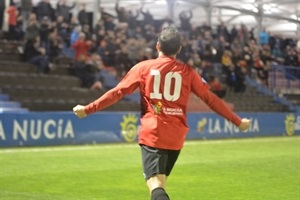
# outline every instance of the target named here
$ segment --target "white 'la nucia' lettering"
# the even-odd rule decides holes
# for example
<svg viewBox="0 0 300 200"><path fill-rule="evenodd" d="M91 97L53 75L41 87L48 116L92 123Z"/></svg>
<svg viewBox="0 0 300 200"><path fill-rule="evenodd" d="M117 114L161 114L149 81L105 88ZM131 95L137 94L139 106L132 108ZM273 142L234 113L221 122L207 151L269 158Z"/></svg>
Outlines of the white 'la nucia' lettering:
<svg viewBox="0 0 300 200"><path fill-rule="evenodd" d="M2 141L6 140L6 138L3 126L1 120L0 122L0 140L4 140Z"/></svg>
<svg viewBox="0 0 300 200"><path fill-rule="evenodd" d="M48 139L63 138L69 138L67 137L74 138L74 133L73 126L71 120L69 120L66 122L62 119L57 120L59 121L52 120L54 119L50 119L44 122L41 120L23 120L22 123L21 123L16 120L14 120L13 125L13 139L18 141L19 137L23 140L26 141L30 138L34 140L38 140L39 139L43 136ZM1 132L1 127L0 129L0 134Z"/></svg>
<svg viewBox="0 0 300 200"><path fill-rule="evenodd" d="M213 119L209 118L208 121L208 132L212 134L216 134L224 132L230 134L237 133L241 132L238 127L237 127L232 123L226 120L225 119L223 124L222 125L219 119ZM257 118L252 119L252 117L250 120L251 122L248 130L244 132L259 132L260 130L260 128L259 123ZM225 126L222 126L223 125Z"/></svg>

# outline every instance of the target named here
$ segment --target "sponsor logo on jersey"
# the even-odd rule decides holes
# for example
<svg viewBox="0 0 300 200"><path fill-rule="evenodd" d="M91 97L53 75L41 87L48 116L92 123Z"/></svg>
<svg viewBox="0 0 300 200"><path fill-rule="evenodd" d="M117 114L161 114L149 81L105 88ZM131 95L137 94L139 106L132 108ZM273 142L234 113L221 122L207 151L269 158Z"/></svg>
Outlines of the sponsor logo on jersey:
<svg viewBox="0 0 300 200"><path fill-rule="evenodd" d="M163 104L162 106L162 102L158 101L158 102L154 104L156 105L152 105L152 109L153 108L155 114L158 115L156 114L161 114Z"/></svg>

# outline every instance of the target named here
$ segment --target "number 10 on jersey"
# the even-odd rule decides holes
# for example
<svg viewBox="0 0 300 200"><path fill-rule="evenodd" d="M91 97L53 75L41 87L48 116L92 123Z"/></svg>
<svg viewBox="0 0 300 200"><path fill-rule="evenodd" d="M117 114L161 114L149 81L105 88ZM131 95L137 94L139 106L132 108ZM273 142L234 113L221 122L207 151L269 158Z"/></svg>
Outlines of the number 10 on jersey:
<svg viewBox="0 0 300 200"><path fill-rule="evenodd" d="M154 76L153 88L153 92L151 93L150 94L150 98L153 99L157 99L161 100L163 98L168 101L175 101L179 99L182 85L182 76L177 72L169 72L165 75L163 84L163 91L160 91L160 87L162 79L163 78L160 73L159 70L151 70L151 75ZM172 94L171 88L171 84L173 78L174 80L174 90Z"/></svg>

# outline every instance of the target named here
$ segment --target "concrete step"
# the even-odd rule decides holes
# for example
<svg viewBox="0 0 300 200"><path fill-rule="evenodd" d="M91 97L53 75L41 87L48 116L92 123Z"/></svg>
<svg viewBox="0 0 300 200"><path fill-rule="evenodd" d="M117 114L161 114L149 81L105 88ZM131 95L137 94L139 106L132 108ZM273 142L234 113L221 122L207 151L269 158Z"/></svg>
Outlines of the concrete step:
<svg viewBox="0 0 300 200"><path fill-rule="evenodd" d="M20 104L21 103L10 101L0 101L0 108L20 108L21 107Z"/></svg>
<svg viewBox="0 0 300 200"><path fill-rule="evenodd" d="M8 113L12 112L23 113L29 112L30 111L26 108L1 108L0 106L0 113Z"/></svg>
<svg viewBox="0 0 300 200"><path fill-rule="evenodd" d="M0 101L8 101L9 100L9 96L5 94L0 93Z"/></svg>

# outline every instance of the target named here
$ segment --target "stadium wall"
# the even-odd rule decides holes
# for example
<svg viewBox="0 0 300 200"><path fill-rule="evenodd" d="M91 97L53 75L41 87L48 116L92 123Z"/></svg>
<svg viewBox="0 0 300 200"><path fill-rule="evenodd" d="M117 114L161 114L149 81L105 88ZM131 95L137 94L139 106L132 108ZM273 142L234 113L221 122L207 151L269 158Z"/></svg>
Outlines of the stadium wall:
<svg viewBox="0 0 300 200"><path fill-rule="evenodd" d="M79 119L70 112L44 112L34 112L30 113L4 113L0 114L0 147L35 146L69 145L80 144L112 143L131 142L135 142L137 138L139 126L139 113L115 112L104 112L91 115L84 119ZM188 119L190 130L186 139L210 139L233 138L242 138L272 136L287 136L300 135L300 113L239 113L240 116L251 118L251 126L247 132L241 132L232 124L216 114L210 113L188 113Z"/></svg>

